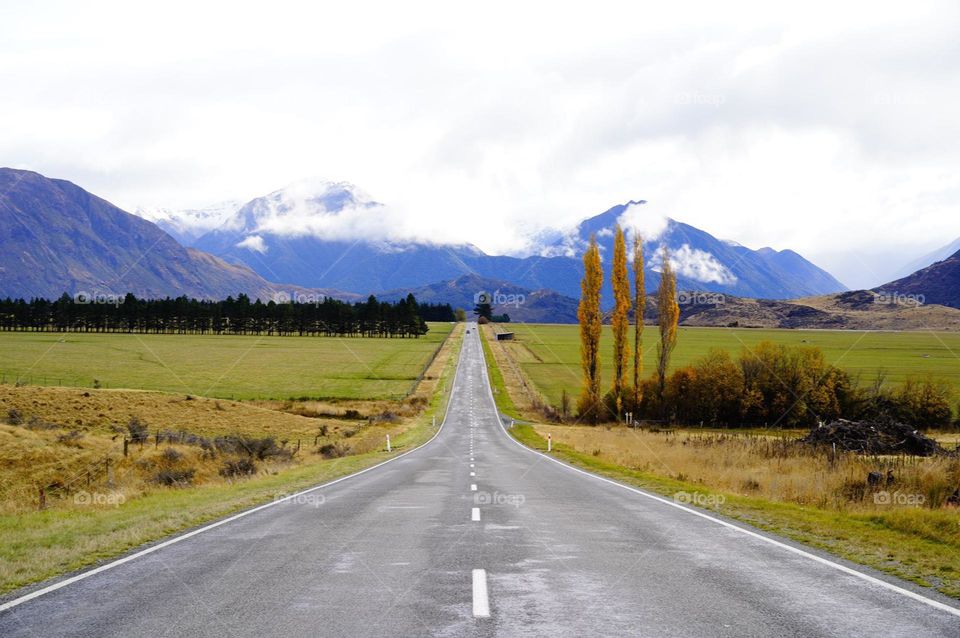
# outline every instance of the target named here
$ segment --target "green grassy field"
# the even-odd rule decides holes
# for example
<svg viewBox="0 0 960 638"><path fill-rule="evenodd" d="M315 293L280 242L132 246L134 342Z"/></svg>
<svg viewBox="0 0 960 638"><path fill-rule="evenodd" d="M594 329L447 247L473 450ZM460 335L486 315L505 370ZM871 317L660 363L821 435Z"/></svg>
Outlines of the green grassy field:
<svg viewBox="0 0 960 638"><path fill-rule="evenodd" d="M427 335L418 339L383 339L369 338L184 335L0 333L0 379L10 384L20 378L31 384L92 386L97 379L104 388L135 388L232 399L281 399L301 397L343 399L397 399L405 396L453 325L433 322Z"/></svg>
<svg viewBox="0 0 960 638"><path fill-rule="evenodd" d="M744 345L752 346L764 340L793 345L816 346L822 349L828 361L855 375L859 373L864 384L872 381L878 369L885 369L888 383L899 383L911 375L921 376L929 373L951 381L960 395L960 333L834 331L681 327L672 365L677 366L687 365L713 347L725 349L736 355ZM581 380L578 325L515 324L509 327L515 332L515 342L510 345L511 352L529 378L551 403L558 405L563 388L574 398L579 392ZM647 326L644 333L644 376L648 376L655 368L656 326ZM613 375L610 352L612 348L610 327L604 325L601 343L603 357L602 382L606 388Z"/></svg>

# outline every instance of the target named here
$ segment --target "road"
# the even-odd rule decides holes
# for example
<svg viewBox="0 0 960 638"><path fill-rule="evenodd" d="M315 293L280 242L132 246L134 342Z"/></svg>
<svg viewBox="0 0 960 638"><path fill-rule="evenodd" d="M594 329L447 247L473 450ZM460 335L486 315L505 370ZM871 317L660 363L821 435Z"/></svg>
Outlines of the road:
<svg viewBox="0 0 960 638"><path fill-rule="evenodd" d="M475 325L463 345L447 418L433 441L390 462L285 502L249 513L0 611L0 636L483 636L911 636L960 636L960 617L952 607L917 594L907 584L876 580L768 537L578 471L520 446L506 434L493 404Z"/></svg>

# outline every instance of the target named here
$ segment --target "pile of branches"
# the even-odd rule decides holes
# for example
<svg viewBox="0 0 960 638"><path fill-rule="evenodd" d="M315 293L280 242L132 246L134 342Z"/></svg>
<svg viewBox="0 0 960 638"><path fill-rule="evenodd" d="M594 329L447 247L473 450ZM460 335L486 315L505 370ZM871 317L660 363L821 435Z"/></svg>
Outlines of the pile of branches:
<svg viewBox="0 0 960 638"><path fill-rule="evenodd" d="M919 456L930 456L949 453L936 441L926 436L911 426L891 420L885 421L852 421L840 419L827 424L815 426L801 441L814 446L835 446L839 450L872 455L886 455L905 454Z"/></svg>

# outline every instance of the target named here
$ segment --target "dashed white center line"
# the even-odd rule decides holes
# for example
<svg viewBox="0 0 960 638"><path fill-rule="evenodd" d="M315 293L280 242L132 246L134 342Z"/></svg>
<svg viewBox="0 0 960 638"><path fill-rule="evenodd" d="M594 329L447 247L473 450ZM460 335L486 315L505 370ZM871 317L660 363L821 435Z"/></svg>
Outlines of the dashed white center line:
<svg viewBox="0 0 960 638"><path fill-rule="evenodd" d="M471 520L474 521L480 521L480 511L478 507L473 507L472 510Z"/></svg>
<svg viewBox="0 0 960 638"><path fill-rule="evenodd" d="M473 477L477 476L476 475L476 473L474 472L470 472L470 476Z"/></svg>
<svg viewBox="0 0 960 638"><path fill-rule="evenodd" d="M475 484L471 484L471 491L477 491L477 485Z"/></svg>
<svg viewBox="0 0 960 638"><path fill-rule="evenodd" d="M487 579L485 570L481 569L473 569L472 574L473 606L473 613L474 617L489 617L490 613L487 586Z"/></svg>

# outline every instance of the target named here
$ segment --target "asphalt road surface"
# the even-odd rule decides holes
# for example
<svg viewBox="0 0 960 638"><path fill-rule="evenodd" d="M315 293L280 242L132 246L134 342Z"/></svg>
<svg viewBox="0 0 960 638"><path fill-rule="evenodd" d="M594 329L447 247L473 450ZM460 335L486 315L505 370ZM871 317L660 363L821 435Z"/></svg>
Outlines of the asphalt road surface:
<svg viewBox="0 0 960 638"><path fill-rule="evenodd" d="M493 404L475 325L465 339L447 419L433 441L390 462L278 504L259 509L41 594L0 610L0 636L50 637L55 636L591 636L871 636L960 636L960 616L951 602L886 578L880 579L739 526L578 471L520 446L507 435Z"/></svg>

